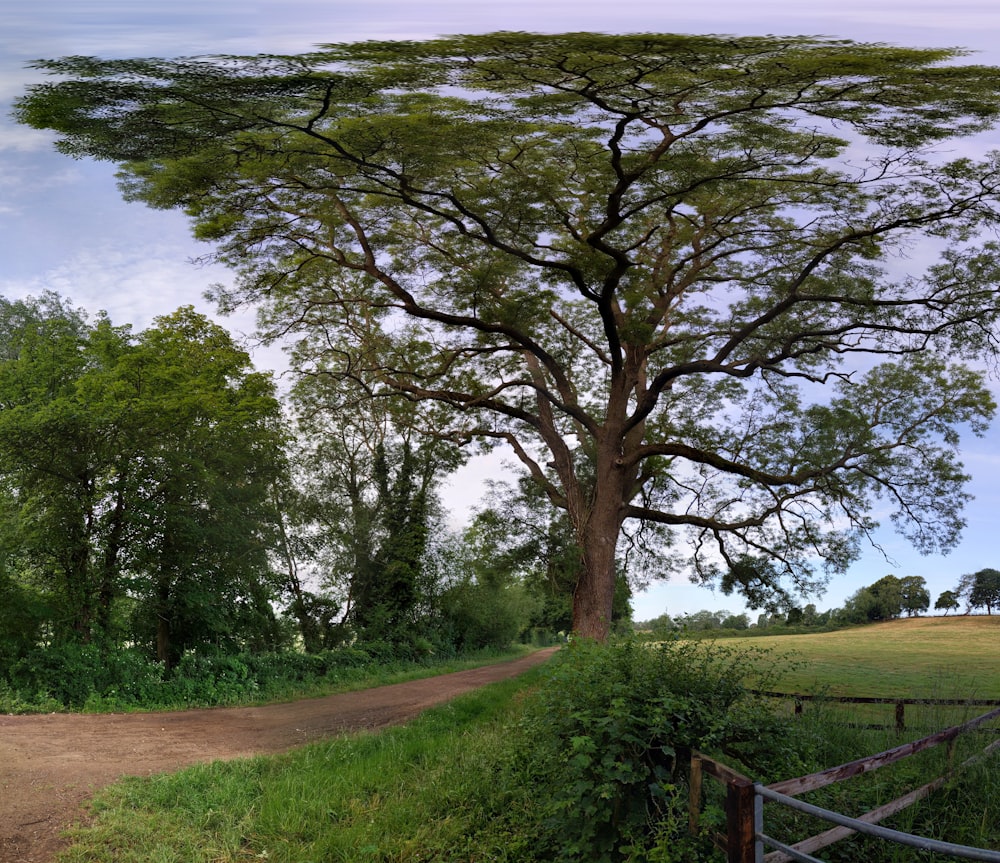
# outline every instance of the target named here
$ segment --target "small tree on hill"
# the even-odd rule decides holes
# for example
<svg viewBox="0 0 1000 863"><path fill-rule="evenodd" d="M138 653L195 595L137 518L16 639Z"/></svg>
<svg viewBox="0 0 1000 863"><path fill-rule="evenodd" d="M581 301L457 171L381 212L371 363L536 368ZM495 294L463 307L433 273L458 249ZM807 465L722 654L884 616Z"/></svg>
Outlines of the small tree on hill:
<svg viewBox="0 0 1000 863"><path fill-rule="evenodd" d="M911 617L928 610L930 603L930 594L926 587L926 582L923 577L915 576L906 576L899 581L901 605L901 609Z"/></svg>
<svg viewBox="0 0 1000 863"><path fill-rule="evenodd" d="M992 607L1000 605L1000 571L988 568L975 573L972 587L969 597L970 607L979 608L985 607L988 615L992 614Z"/></svg>
<svg viewBox="0 0 1000 863"><path fill-rule="evenodd" d="M953 591L947 590L942 592L935 603L934 610L944 610L944 614L947 615L949 610L957 610L960 606L958 595Z"/></svg>

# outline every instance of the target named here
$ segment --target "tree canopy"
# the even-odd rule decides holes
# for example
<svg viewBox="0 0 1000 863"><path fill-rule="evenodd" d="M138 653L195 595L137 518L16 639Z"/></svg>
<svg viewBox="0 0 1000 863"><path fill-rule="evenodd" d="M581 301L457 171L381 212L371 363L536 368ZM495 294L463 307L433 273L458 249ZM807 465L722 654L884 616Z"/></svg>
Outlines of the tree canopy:
<svg viewBox="0 0 1000 863"><path fill-rule="evenodd" d="M273 587L268 557L274 520L269 488L284 475L284 430L271 376L253 371L249 356L219 327L187 307L160 318L138 336L102 317L92 324L54 293L36 300L0 301L0 566L13 593L13 610L28 610L35 596L37 631L24 624L27 645L44 629L53 641L128 640L145 646L163 662L175 661L186 647L227 642L239 645L271 637Z"/></svg>
<svg viewBox="0 0 1000 863"><path fill-rule="evenodd" d="M237 287L218 293L223 307L260 302L271 335L303 334L312 356L376 394L385 390L447 408L448 420L430 431L454 442L509 446L554 505L567 512L580 556L573 625L582 634L602 638L611 622L617 542L628 524L656 525L667 566L689 566L697 579L713 581L746 559L767 560L792 589L809 590L848 565L876 526L876 504L921 551L948 549L959 535L966 477L957 455L959 427L981 433L995 406L981 376L961 363L993 356L998 309L997 157L967 157L952 141L987 129L997 117L1000 70L958 63L961 51L898 48L811 38L504 33L433 40L326 45L306 55L120 61L78 57L39 63L60 79L33 87L17 106L21 121L60 132L63 152L118 162L126 196L187 213L213 257L238 271Z"/></svg>
<svg viewBox="0 0 1000 863"><path fill-rule="evenodd" d="M1000 571L991 568L987 568L974 573L972 585L967 597L970 608L978 608L985 607L988 615L992 613L992 608L1000 605Z"/></svg>

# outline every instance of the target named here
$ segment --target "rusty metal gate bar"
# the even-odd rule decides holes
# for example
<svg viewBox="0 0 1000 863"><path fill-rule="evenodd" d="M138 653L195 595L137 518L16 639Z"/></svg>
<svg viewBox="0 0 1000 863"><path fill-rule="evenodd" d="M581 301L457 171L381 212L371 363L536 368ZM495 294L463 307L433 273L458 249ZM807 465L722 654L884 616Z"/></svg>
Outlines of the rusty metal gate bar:
<svg viewBox="0 0 1000 863"><path fill-rule="evenodd" d="M911 847L970 860L983 861L987 863L1000 863L1000 851L971 847L915 835L859 820L805 802L770 789L756 782L754 788L755 795L781 804L855 831ZM765 844L777 848L795 859L815 863L823 863L807 855L800 855L760 832L757 837Z"/></svg>

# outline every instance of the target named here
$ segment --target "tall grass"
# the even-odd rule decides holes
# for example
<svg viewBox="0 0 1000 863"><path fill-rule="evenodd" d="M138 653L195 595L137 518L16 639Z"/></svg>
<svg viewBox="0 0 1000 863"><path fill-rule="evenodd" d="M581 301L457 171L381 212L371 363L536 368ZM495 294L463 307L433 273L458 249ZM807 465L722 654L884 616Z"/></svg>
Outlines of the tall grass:
<svg viewBox="0 0 1000 863"><path fill-rule="evenodd" d="M983 848L1000 848L1000 776L997 772L998 757L995 753L968 769L958 771L947 785L921 801L881 822L885 826L922 836ZM838 705L820 703L797 719L801 755L810 763L809 772L831 767L890 749L924 735L927 725L939 730L986 712L988 708L963 708L964 716L932 705L909 708L914 711L914 727L900 736L892 727L876 728L846 721L851 717ZM995 724L984 732L971 732L958 738L951 759L945 744L870 773L801 796L803 800L854 817L886 803L948 772L980 752L998 734ZM873 863L892 863L930 858L910 848L862 836L853 836L817 853L824 861L869 861ZM765 832L789 844L833 826L770 803L765 808ZM770 776L764 781L774 781L792 776Z"/></svg>

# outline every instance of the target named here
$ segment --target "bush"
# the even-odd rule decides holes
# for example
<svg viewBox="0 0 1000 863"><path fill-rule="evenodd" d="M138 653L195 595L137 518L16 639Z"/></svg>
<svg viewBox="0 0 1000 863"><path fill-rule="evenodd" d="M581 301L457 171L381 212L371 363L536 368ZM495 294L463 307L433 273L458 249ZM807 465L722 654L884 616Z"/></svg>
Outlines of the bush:
<svg viewBox="0 0 1000 863"><path fill-rule="evenodd" d="M699 842L686 835L687 777L690 749L724 753L729 763L737 760L759 776L780 762L782 773L797 760L787 748L789 737L786 721L747 694L748 685L761 686L760 671L774 665L760 652L739 651L704 643L676 642L648 647L631 641L606 646L577 642L554 659L549 676L528 709L518 738L527 746L514 767L539 788L541 834L538 859L608 863L627 860L672 861L695 859Z"/></svg>
<svg viewBox="0 0 1000 863"><path fill-rule="evenodd" d="M71 642L35 649L10 666L8 676L10 689L19 693L22 700L43 703L56 703L67 708L81 709L96 697L110 702L110 706L124 706L140 704L156 697L162 682L163 666L150 662L140 651L118 648L107 648L95 643L87 644Z"/></svg>

